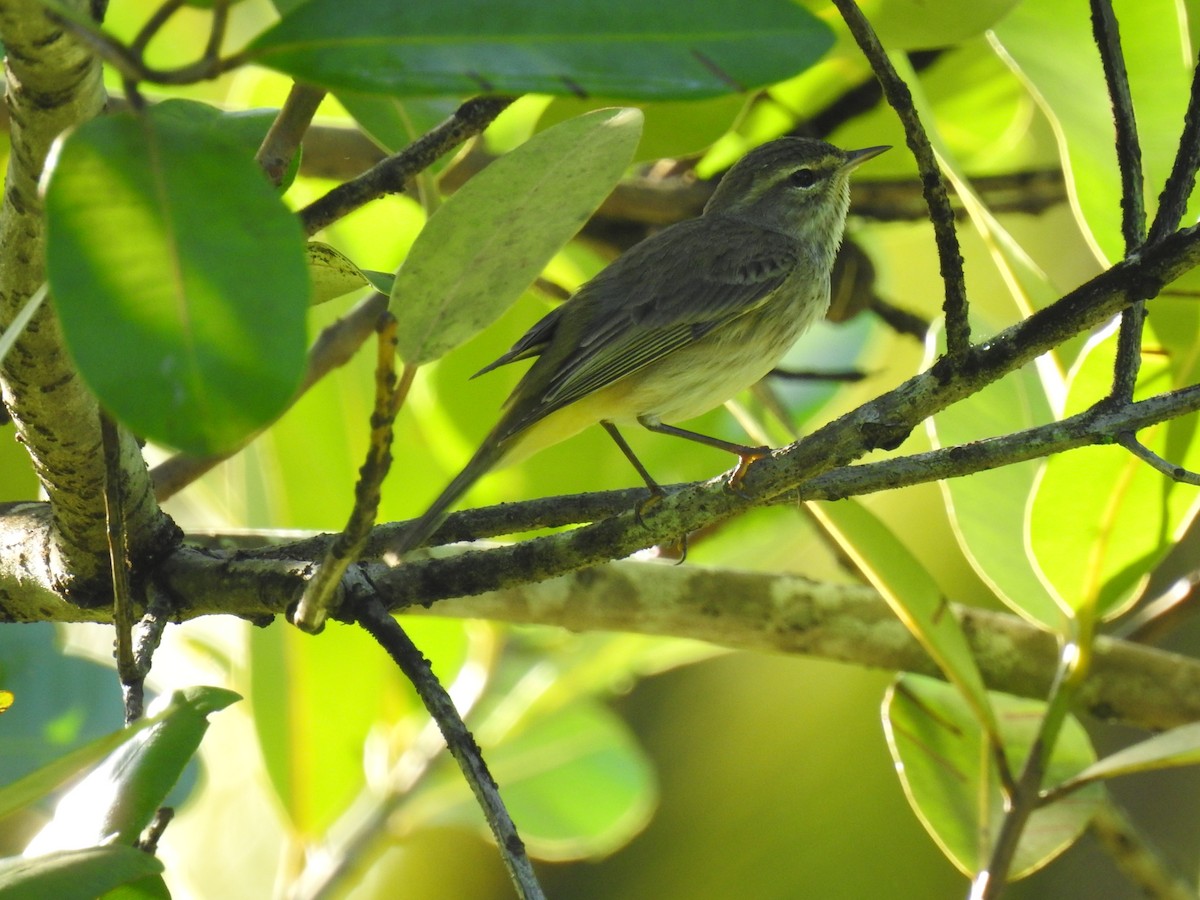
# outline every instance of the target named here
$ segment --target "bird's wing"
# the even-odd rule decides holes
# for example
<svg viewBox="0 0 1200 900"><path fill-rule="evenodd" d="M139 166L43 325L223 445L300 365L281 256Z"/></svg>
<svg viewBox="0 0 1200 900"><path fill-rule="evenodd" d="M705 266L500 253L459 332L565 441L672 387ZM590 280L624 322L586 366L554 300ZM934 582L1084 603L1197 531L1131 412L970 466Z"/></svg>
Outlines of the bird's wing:
<svg viewBox="0 0 1200 900"><path fill-rule="evenodd" d="M473 374L472 379L501 366L517 361L540 355L553 337L561 314L565 304L561 304L552 310L534 325L505 353L494 361Z"/></svg>
<svg viewBox="0 0 1200 900"><path fill-rule="evenodd" d="M669 229L658 236L670 241L650 240L633 249L590 282L568 303L582 302L580 312L587 327L562 329L578 333L577 344L565 352L540 392L541 415L568 404L702 338L712 330L756 308L781 285L799 262L799 249L793 238L732 220L723 221L718 228L702 217Z"/></svg>

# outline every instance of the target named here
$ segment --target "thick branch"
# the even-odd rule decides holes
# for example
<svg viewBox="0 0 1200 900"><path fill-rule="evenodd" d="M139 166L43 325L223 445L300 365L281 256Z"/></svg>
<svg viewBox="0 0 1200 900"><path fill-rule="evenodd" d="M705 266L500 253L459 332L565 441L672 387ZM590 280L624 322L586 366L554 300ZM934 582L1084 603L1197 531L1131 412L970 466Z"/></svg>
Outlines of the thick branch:
<svg viewBox="0 0 1200 900"><path fill-rule="evenodd" d="M872 588L853 585L822 585L797 576L732 571L624 561L532 585L523 585L468 599L447 601L414 613L560 625L576 630L611 630L702 639L730 648L811 655L862 666L938 674L935 664ZM1094 671L1079 697L1080 707L1096 716L1157 730L1200 719L1200 662L1116 639L1100 638ZM304 580L305 562L256 560L240 555L209 554L187 549L174 555L161 574L174 597L189 596L197 602L175 613L182 619L217 612L267 619L282 612ZM1043 697L1058 661L1055 638L1015 616L956 606L988 687L1022 696ZM111 609L62 608L76 621L109 621ZM372 564L364 572L372 580L386 571L382 564Z"/></svg>
<svg viewBox="0 0 1200 900"><path fill-rule="evenodd" d="M51 304L44 305L31 321L0 369L2 394L51 504L53 523L40 550L62 590L87 595L106 589L108 566L103 500L104 471L96 401L80 380L67 354ZM63 131L98 114L105 105L99 63L47 16L43 7L33 0L0 1L0 35L6 51L7 102L11 123L12 148L0 216L0 323L6 326L46 277L44 264L45 230L37 184L51 143ZM170 543L174 528L154 502L146 469L134 438L121 430L119 456L126 523L133 559L146 558Z"/></svg>

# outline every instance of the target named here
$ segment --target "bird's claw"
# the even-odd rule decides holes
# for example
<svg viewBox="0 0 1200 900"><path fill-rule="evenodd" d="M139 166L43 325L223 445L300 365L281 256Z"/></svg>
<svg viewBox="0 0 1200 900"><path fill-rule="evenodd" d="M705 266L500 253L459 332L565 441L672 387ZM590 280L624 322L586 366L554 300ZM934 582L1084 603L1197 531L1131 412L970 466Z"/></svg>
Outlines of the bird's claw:
<svg viewBox="0 0 1200 900"><path fill-rule="evenodd" d="M750 467L753 463L770 455L771 451L769 447L762 446L755 448L748 448L743 452L738 454L739 458L738 464L726 482L727 487L737 493L742 494L742 483Z"/></svg>

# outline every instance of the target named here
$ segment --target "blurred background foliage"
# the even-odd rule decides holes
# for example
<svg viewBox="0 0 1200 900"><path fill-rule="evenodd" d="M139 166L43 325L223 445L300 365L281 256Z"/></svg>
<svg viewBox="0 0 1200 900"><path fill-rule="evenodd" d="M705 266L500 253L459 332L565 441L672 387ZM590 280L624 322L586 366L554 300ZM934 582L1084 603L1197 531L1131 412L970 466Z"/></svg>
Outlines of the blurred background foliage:
<svg viewBox="0 0 1200 900"><path fill-rule="evenodd" d="M551 897L919 898L962 895L966 884L926 834L906 803L880 727L879 706L892 675L814 660L731 653L685 641L405 618L405 625L462 704L511 805ZM268 896L302 868L304 844L379 812L377 787L407 761L418 768L427 720L412 693L365 635L335 624L317 641L285 626L207 619L169 629L150 678L158 691L196 683L224 685L248 698L212 718L195 784L161 845L174 897ZM980 334L994 332L1078 284L1120 256L1118 187L1109 108L1083 2L875 0L861 4L891 51L911 51L927 124L954 167L969 177L1065 171L1062 201L1031 212L1004 212L996 220L1028 258L1016 265L1024 293L1010 289L994 232L964 219L961 231L969 291ZM373 355L365 352L321 382L249 448L170 502L168 510L186 531L340 528L350 510L353 483L366 448ZM835 110L837 126L820 135L841 146L896 145L861 174L862 181L911 181L916 174L895 115L879 101L848 110L847 93L869 81L869 70L829 3L805 3L835 29L837 45L815 68L752 97L644 105L647 126L637 160L684 159L702 175L718 173L747 149ZM0 626L0 684L18 699L0 721L0 779L7 781L120 722L109 628ZM471 382L467 377L508 348L554 300L532 288L496 325L421 374L397 423L395 465L384 490L383 521L417 516L473 450L517 376L505 370ZM439 757L391 811L390 833L348 881L350 897L505 898L511 890L458 772ZM807 334L784 363L794 368L866 372L855 384L772 382L795 428L803 433L898 384L925 365L927 348L865 310ZM1196 3L1141 0L1117 4L1153 195L1173 155L1195 54ZM802 509L760 509L692 541L687 564L796 572L825 582L855 579ZM999 608L998 599L961 549L945 496L935 484L862 498L955 602ZM470 505L629 486L633 472L597 428L485 480L466 499ZM942 296L930 226L881 216L853 218L847 236L871 259L877 296L926 320L937 320ZM1113 789L1182 869L1196 870L1199 848L1192 816L1200 783L1188 770L1129 779ZM321 236L366 269L395 270L426 219L426 208L407 194L377 201L332 226ZM1046 869L1012 888L1009 896L1121 898L1137 894L1087 838ZM637 454L663 483L710 478L729 464L722 454L647 434L629 435ZM488 150L499 153L552 122L616 101L527 97L507 111L484 138ZM278 107L290 84L279 75L247 67L220 80L171 92L231 108ZM345 99L385 144L444 116L453 104ZM178 15L152 48L151 63L170 66L194 57L208 29L199 10ZM589 240L566 247L544 276L568 292L600 269L615 249ZM0 440L0 500L30 499L37 487L23 451ZM1060 412L1082 340L1067 345L1041 376L1048 406ZM229 44L238 47L273 18L269 5L252 0L233 7ZM109 29L129 38L158 4L123 0L109 9ZM1154 301L1150 320L1194 329L1191 293ZM286 196L295 209L323 194L336 182L301 174ZM695 426L737 441L742 434L733 416L718 409ZM755 396L741 402L778 445L789 438ZM317 124L350 128L355 122L333 97L321 107ZM313 308L312 335L348 308L345 299ZM35 822L0 831L4 854L18 853ZM1184 626L1170 645L1194 653L1200 634ZM1093 728L1101 748L1127 740L1120 728ZM1080 484L1097 477L1072 455L1063 460ZM915 432L900 452L927 449L931 436Z"/></svg>

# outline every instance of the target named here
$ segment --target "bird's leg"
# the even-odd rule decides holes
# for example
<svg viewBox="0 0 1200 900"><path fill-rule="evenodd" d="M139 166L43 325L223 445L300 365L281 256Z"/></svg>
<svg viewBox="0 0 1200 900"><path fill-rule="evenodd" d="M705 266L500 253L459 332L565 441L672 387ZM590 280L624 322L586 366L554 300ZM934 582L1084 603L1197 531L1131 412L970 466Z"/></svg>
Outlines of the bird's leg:
<svg viewBox="0 0 1200 900"><path fill-rule="evenodd" d="M611 437L642 478L650 492L650 496L636 507L636 515L640 524L644 512L660 501L666 495L664 489L656 482L625 440L613 423L609 421L601 421L601 424Z"/></svg>
<svg viewBox="0 0 1200 900"><path fill-rule="evenodd" d="M750 446L732 442L658 422L643 416L638 422L651 431L687 439L735 454L739 459L738 465L727 481L728 487L740 491L741 483L750 465L756 461L770 455L771 449L765 446Z"/></svg>

